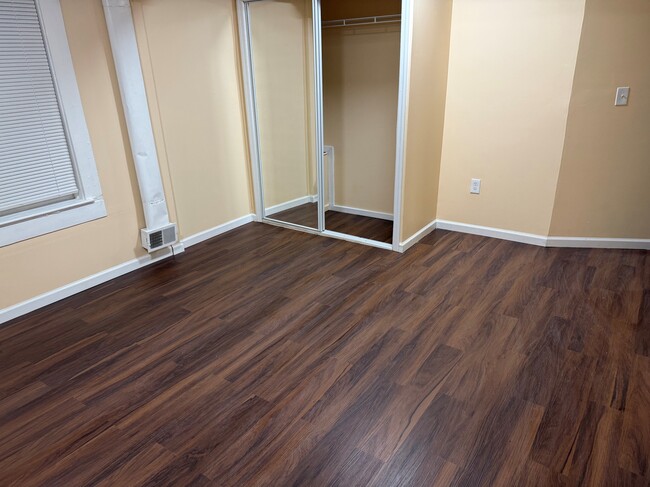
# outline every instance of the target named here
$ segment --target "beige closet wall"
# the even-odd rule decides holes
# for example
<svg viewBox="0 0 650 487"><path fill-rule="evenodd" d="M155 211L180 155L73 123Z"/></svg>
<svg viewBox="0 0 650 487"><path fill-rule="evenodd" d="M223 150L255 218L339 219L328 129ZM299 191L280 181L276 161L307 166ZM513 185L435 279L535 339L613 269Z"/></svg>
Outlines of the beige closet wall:
<svg viewBox="0 0 650 487"><path fill-rule="evenodd" d="M161 160L168 162L178 214L181 237L189 236L251 213L252 209L251 189L238 46L238 31L235 1L226 0L134 0L132 4L139 46L158 150Z"/></svg>
<svg viewBox="0 0 650 487"><path fill-rule="evenodd" d="M584 0L454 0L453 7L448 83L437 218L453 221L545 235L549 230L562 154L568 113L584 11ZM481 195L469 195L470 178L482 178Z"/></svg>
<svg viewBox="0 0 650 487"><path fill-rule="evenodd" d="M571 100L565 145L550 233L556 236L572 236L650 239L650 135L648 131L650 126L650 3L646 0L587 0L584 24ZM614 107L615 89L619 86L631 86L629 107Z"/></svg>
<svg viewBox="0 0 650 487"><path fill-rule="evenodd" d="M414 0L413 6L414 10L413 38L406 146L406 157L404 171L401 242L405 240L436 219L440 167L446 99L450 36L452 13L452 0Z"/></svg>
<svg viewBox="0 0 650 487"><path fill-rule="evenodd" d="M371 26L323 29L322 45L323 65L324 143L335 147L335 205L392 214L393 206L400 51L400 24L390 24L382 27Z"/></svg>

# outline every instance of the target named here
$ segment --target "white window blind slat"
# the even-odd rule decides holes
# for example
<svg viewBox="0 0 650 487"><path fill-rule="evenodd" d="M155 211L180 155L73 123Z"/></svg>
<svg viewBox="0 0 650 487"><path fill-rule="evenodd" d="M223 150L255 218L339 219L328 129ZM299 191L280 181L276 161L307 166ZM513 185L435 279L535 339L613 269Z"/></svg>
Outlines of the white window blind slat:
<svg viewBox="0 0 650 487"><path fill-rule="evenodd" d="M22 179L18 178L16 179L12 179L14 185L12 190L7 193L10 194L21 193L20 186L29 185L32 180L34 186L41 184L46 184L49 177L49 173L45 172L41 174L37 173L33 175L30 175L30 179ZM71 184L75 181L71 181L69 183Z"/></svg>
<svg viewBox="0 0 650 487"><path fill-rule="evenodd" d="M34 0L0 0L0 214L7 214L26 208L75 197L79 193L79 189L62 118L36 6Z"/></svg>
<svg viewBox="0 0 650 487"><path fill-rule="evenodd" d="M16 154L11 157L0 157L0 164L7 166L9 172L21 163L27 166L31 165L29 160L33 160L33 165L35 166L45 164L54 165L56 161L54 160L57 156L59 157L66 158L66 150L61 148L61 146L53 148L41 146L37 146L31 151L16 151Z"/></svg>

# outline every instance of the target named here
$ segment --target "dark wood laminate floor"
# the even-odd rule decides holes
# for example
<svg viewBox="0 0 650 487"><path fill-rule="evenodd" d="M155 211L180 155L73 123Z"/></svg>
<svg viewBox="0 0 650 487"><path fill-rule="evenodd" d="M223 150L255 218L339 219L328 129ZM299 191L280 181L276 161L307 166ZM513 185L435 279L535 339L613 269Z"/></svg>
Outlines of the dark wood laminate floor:
<svg viewBox="0 0 650 487"><path fill-rule="evenodd" d="M327 230L338 232L382 242L388 243L392 243L393 222L381 219L355 215L333 211L325 211L325 226ZM282 221L301 225L313 228L317 228L318 224L318 215L317 204L310 203L272 215L272 218Z"/></svg>
<svg viewBox="0 0 650 487"><path fill-rule="evenodd" d="M311 228L318 228L318 203L308 203L281 212L275 213L269 217L281 221L305 226Z"/></svg>
<svg viewBox="0 0 650 487"><path fill-rule="evenodd" d="M646 251L547 249L473 236L436 231L403 255L260 224L251 224L195 247L173 260L162 262L68 299L0 328L0 486L154 485L448 486L648 485L650 477L650 259Z"/></svg>

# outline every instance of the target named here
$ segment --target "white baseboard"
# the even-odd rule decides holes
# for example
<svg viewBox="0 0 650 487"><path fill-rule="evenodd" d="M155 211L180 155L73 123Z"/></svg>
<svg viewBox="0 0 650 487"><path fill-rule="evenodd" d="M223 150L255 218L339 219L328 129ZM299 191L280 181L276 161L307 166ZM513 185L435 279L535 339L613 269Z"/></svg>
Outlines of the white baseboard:
<svg viewBox="0 0 650 487"><path fill-rule="evenodd" d="M4 323L8 321L73 295L138 269L142 268L159 261L172 256L174 252L169 248L158 252L140 257L126 262L58 288L4 309L0 310L0 324Z"/></svg>
<svg viewBox="0 0 650 487"><path fill-rule="evenodd" d="M251 222L255 219L255 215L248 215L188 237L173 246L173 250L169 248L133 259L113 267L63 286L4 309L0 310L0 324L4 323L38 309L131 272L167 258L184 251L185 248L196 244Z"/></svg>
<svg viewBox="0 0 650 487"><path fill-rule="evenodd" d="M539 235L514 231L482 226L442 220L437 220L436 228L443 230L447 230L476 235L489 237L540 246L546 246L546 237Z"/></svg>
<svg viewBox="0 0 650 487"><path fill-rule="evenodd" d="M183 239L181 242L185 247L189 247L195 245L204 241L222 234L239 227L251 222L255 220L255 214L250 214L225 223L218 226L193 235Z"/></svg>
<svg viewBox="0 0 650 487"><path fill-rule="evenodd" d="M650 250L650 239L604 238L582 237L566 237L546 236L496 228L468 224L443 220L436 220L436 229L447 230L495 238L540 246L546 247L569 248L592 248L615 249L631 249Z"/></svg>
<svg viewBox="0 0 650 487"><path fill-rule="evenodd" d="M404 252L417 243L426 236L437 228L437 222L438 221L434 220L421 229L413 235L403 242L399 244L399 252Z"/></svg>
<svg viewBox="0 0 650 487"><path fill-rule="evenodd" d="M266 216L269 216L310 203L316 202L318 198L317 195L307 195L299 198L266 208L265 212Z"/></svg>
<svg viewBox="0 0 650 487"><path fill-rule="evenodd" d="M384 220L393 221L393 215L389 213L380 212L345 206L333 205L329 210L344 213L380 219Z"/></svg>
<svg viewBox="0 0 650 487"><path fill-rule="evenodd" d="M581 248L621 249L650 250L650 239L605 238L584 237L580 238L570 237L562 237L548 236L546 247Z"/></svg>
<svg viewBox="0 0 650 487"><path fill-rule="evenodd" d="M254 221L255 215L250 214L188 237L173 246L173 250L168 248L155 253L136 258L30 299L4 309L0 310L0 324L4 323L38 309L133 271L144 267L184 251L185 247L189 247ZM477 235L548 247L630 249L650 250L650 239L597 238L585 237L551 237L443 220L435 220L427 225L400 245L399 250L403 252L415 244L435 229L448 230Z"/></svg>

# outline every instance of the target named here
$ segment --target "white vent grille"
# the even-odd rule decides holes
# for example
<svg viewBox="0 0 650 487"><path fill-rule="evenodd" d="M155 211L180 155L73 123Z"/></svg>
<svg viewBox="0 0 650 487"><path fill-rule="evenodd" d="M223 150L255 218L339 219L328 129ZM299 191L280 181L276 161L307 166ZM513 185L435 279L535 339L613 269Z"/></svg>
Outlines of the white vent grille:
<svg viewBox="0 0 650 487"><path fill-rule="evenodd" d="M142 229L141 234L142 244L144 248L151 252L170 246L177 242L177 229L176 224L170 224L170 225L156 229L151 230L149 229Z"/></svg>

